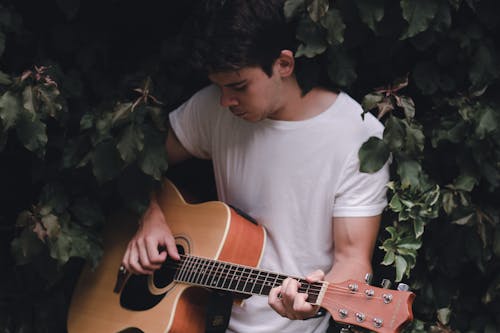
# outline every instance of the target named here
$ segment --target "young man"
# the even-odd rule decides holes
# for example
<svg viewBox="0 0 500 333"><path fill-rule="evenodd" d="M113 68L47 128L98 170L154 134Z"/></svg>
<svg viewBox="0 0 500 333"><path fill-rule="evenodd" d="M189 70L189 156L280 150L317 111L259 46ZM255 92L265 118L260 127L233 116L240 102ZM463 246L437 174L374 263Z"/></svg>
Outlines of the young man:
<svg viewBox="0 0 500 333"><path fill-rule="evenodd" d="M345 93L338 94L316 87L304 93L296 77L292 40L283 12L283 0L218 0L216 8L206 14L205 34L200 45L200 57L213 85L204 88L170 114L171 127L166 144L170 165L194 157L212 159L219 199L241 209L257 220L267 231L267 240L260 268L296 276L306 276L311 281L322 280L340 282L351 278L361 280L371 271L371 258L380 222L380 215L386 204L385 187L388 180L387 166L375 174L359 173L358 149L371 136L381 136L383 127L374 117L368 116L362 121L360 106ZM255 296L246 300L243 306L233 306L228 332L285 332L290 333L325 332L328 326L328 316L316 317L318 309L305 301L307 294L298 293L298 282L288 278L281 286L272 290L268 298ZM179 258L171 232L154 196L136 234L129 244L122 263L130 271L137 274L150 274L161 266L167 256ZM158 246L166 247L167 252L158 253Z"/></svg>

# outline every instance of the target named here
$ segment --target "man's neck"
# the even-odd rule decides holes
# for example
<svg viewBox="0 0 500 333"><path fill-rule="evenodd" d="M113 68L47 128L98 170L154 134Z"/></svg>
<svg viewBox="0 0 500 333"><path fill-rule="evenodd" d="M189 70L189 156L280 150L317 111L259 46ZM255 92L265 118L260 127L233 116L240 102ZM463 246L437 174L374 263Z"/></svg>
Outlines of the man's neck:
<svg viewBox="0 0 500 333"><path fill-rule="evenodd" d="M307 94L303 95L301 90L297 82L294 80L286 83L289 85L286 87L285 92L282 96L282 107L277 110L273 115L269 117L270 119L288 121L299 121L312 118L327 110L335 101L337 97L337 94L322 88L317 87L310 90Z"/></svg>

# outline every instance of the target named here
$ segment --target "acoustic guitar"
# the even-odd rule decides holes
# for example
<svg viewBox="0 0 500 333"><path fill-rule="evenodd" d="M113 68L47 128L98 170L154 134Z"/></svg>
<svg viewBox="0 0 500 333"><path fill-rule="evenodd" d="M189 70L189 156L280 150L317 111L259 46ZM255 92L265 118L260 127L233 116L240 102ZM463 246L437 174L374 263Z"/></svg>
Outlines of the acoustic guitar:
<svg viewBox="0 0 500 333"><path fill-rule="evenodd" d="M129 216L113 218L107 226L104 237L104 253L101 263L95 271L85 266L74 291L68 317L68 333L107 333L130 332L159 333L203 333L205 329L206 302L210 292L208 288L229 291L239 295L268 295L272 288L280 285L287 275L263 270L258 268L266 236L262 227L249 221L226 204L216 201L197 204L188 204L173 184L166 179L158 200L176 240L181 257L180 261L167 260L153 275L130 275L120 266L127 244L137 228L137 219ZM380 333L392 333L400 331L405 324L413 319L411 307L415 296L412 292L378 288L365 283L351 280L340 283L321 282L309 283L301 278L295 277L301 284L300 291L308 294L307 301L326 309L337 322L358 326Z"/></svg>

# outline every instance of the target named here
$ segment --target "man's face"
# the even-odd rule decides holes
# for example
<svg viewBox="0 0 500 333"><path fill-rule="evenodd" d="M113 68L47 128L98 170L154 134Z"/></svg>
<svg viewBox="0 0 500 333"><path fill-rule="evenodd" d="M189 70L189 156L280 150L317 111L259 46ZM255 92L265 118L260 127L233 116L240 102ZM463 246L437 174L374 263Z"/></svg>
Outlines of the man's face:
<svg viewBox="0 0 500 333"><path fill-rule="evenodd" d="M208 78L221 89L220 105L227 107L233 114L248 121L256 122L266 118L273 118L273 115L279 110L280 104L279 105L281 86L281 81L279 75L275 73L270 77L259 67L247 67L233 71L211 73Z"/></svg>

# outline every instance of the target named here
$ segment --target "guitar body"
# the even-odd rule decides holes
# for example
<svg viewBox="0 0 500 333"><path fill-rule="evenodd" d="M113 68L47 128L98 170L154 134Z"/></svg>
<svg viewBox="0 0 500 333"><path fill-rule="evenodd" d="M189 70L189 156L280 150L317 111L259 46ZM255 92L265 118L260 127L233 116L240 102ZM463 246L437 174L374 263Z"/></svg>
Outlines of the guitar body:
<svg viewBox="0 0 500 333"><path fill-rule="evenodd" d="M203 333L205 329L205 319L206 303L210 291L204 288L181 283L172 282L172 276L163 267L152 276L131 276L126 281L120 293L113 292L124 252L137 227L137 218L129 216L120 216L109 221L104 236L104 253L101 263L94 272L87 265L82 273L75 289L68 314L68 333L107 333L130 332L159 333ZM179 249L182 253L254 267L259 265L265 240L265 232L263 228L251 223L222 202L209 202L193 205L186 203L179 192L171 182L165 181L162 191L158 198L159 203L175 238Z"/></svg>

